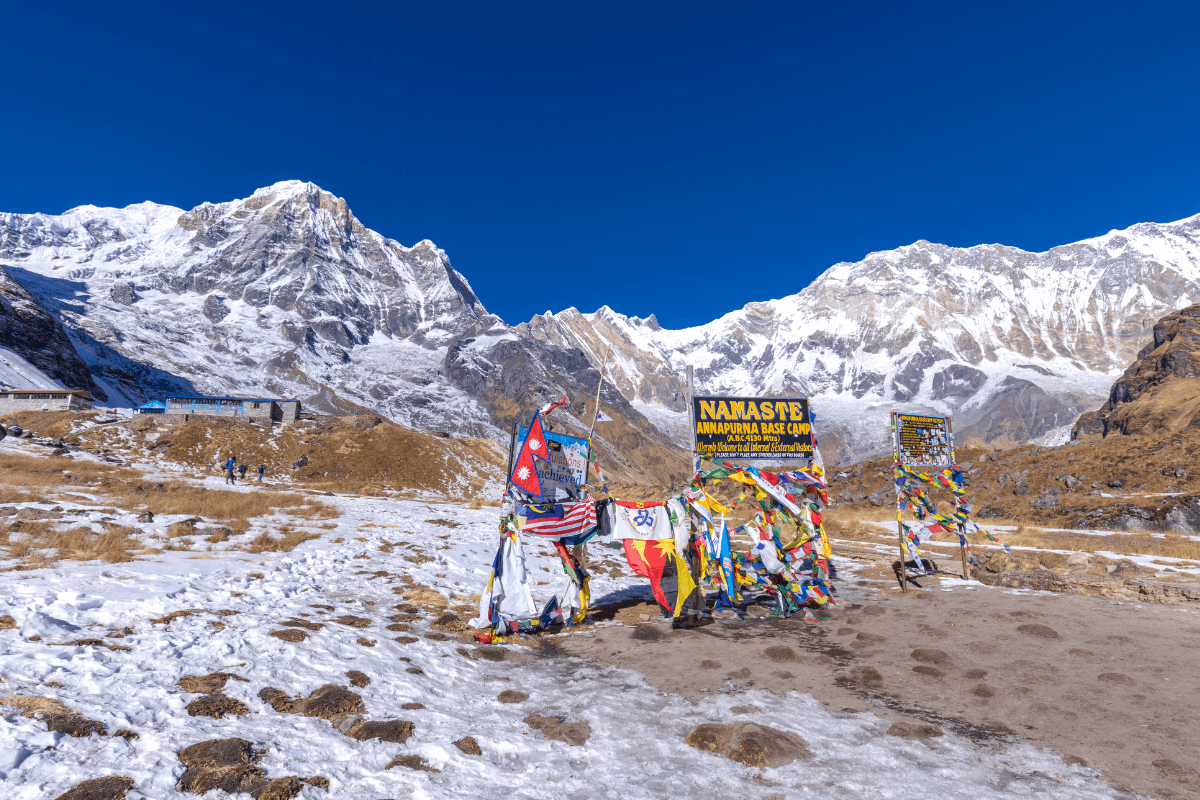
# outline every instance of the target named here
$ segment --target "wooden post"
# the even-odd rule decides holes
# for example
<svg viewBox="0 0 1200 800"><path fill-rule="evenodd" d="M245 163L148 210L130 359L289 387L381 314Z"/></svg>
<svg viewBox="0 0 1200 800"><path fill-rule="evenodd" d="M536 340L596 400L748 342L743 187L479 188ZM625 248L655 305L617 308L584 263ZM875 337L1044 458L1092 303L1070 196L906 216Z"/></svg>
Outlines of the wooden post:
<svg viewBox="0 0 1200 800"><path fill-rule="evenodd" d="M960 537L960 551L963 579L969 581L969 564L967 550L965 542L964 525L960 523L957 526ZM956 464L956 459L951 418L947 415L946 419L947 431L949 438L948 446L949 460L951 465ZM957 513L959 507L959 500L957 494L955 497L955 508Z"/></svg>
<svg viewBox="0 0 1200 800"><path fill-rule="evenodd" d="M963 576L963 580L970 580L969 573L967 549L965 543L964 524L958 523L958 531L960 535L960 551Z"/></svg>
<svg viewBox="0 0 1200 800"><path fill-rule="evenodd" d="M900 555L900 576L902 592L907 593L907 574L905 565L906 551L902 517L901 488L896 486L896 504L898 539ZM892 435L898 461L900 449L897 440L897 415L894 410L891 414Z"/></svg>
<svg viewBox="0 0 1200 800"><path fill-rule="evenodd" d="M693 448L689 459L691 472L694 477L699 471L699 462L698 453L695 447L695 422L693 410L694 384L694 374L693 367L689 363L686 367L686 402L688 411L690 431L689 436L692 440ZM689 612L698 623L703 610L704 602L704 596L701 586L701 566L698 558L693 558L689 570L695 587L689 600L691 608ZM699 535L693 531L693 536Z"/></svg>
<svg viewBox="0 0 1200 800"><path fill-rule="evenodd" d="M508 464L506 470L506 479L505 494L507 494L511 481L511 476L513 464L517 425L515 421L511 425L511 430L510 445L508 457Z"/></svg>
<svg viewBox="0 0 1200 800"><path fill-rule="evenodd" d="M599 381L595 398L593 414L588 434L589 448L597 417L599 412L599 401L604 378L604 372L608 358L611 353L612 345L610 345L601 366Z"/></svg>
<svg viewBox="0 0 1200 800"><path fill-rule="evenodd" d="M692 365L686 365L686 401L689 420L690 431L689 435L692 440L691 464L690 466L693 477L699 470L699 465L698 450L696 449L695 428L696 422L694 418L693 404L694 390L694 374Z"/></svg>

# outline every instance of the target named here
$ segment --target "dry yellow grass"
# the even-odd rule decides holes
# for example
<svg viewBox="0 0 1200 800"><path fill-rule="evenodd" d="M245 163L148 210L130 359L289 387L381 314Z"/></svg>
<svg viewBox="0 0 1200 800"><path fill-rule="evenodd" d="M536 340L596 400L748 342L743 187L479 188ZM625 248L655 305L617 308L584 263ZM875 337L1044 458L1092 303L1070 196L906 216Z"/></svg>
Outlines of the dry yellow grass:
<svg viewBox="0 0 1200 800"><path fill-rule="evenodd" d="M162 492L139 493L129 486L122 492L106 492L105 496L116 504L128 507L143 505L155 515L178 514L220 520L245 520L281 512L304 519L326 519L338 516L337 510L308 496L299 493L263 491L255 492L243 492L224 490L212 490L180 484L168 484Z"/></svg>
<svg viewBox="0 0 1200 800"><path fill-rule="evenodd" d="M4 530L0 543L8 546L6 557L19 561L12 569L27 570L50 566L61 560L100 560L109 563L119 563L133 560L133 553L140 548L133 528L111 525L100 534L86 527L73 527L61 531L48 522L22 523L18 531Z"/></svg>
<svg viewBox="0 0 1200 800"><path fill-rule="evenodd" d="M288 552L304 542L319 538L319 535L304 531L293 530L289 527L283 527L275 537L265 531L245 546L245 550L252 553L275 552Z"/></svg>
<svg viewBox="0 0 1200 800"><path fill-rule="evenodd" d="M32 717L38 713L50 715L73 715L77 714L54 698L23 695L0 696L0 704L18 709L25 717Z"/></svg>

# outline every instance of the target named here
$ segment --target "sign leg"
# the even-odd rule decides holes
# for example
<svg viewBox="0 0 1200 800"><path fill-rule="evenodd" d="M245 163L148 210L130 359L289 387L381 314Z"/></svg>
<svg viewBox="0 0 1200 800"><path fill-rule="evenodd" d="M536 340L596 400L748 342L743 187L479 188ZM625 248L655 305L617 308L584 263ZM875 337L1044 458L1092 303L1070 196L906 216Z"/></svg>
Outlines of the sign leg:
<svg viewBox="0 0 1200 800"><path fill-rule="evenodd" d="M965 538L960 538L960 550L963 578L965 580L970 580L967 549L965 543ZM963 524L958 526L960 537L963 537Z"/></svg>
<svg viewBox="0 0 1200 800"><path fill-rule="evenodd" d="M907 573L905 564L906 556L906 551L904 537L903 524L898 514L897 526L900 556L900 575L902 592L907 593Z"/></svg>

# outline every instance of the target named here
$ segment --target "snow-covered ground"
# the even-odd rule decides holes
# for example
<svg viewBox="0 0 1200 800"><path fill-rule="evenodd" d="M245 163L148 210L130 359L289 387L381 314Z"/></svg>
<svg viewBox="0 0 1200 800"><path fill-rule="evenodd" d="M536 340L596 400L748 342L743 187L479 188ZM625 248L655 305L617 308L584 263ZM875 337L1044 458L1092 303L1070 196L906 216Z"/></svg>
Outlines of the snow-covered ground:
<svg viewBox="0 0 1200 800"><path fill-rule="evenodd" d="M18 627L0 632L0 694L52 697L112 732L125 728L139 734L133 741L111 736L78 738L47 732L45 723L4 706L0 726L0 795L9 798L53 798L84 779L123 774L135 780L129 798L179 799L180 749L206 739L240 737L267 751L258 765L272 778L324 776L330 789L305 786L300 797L376 798L518 797L522 798L779 797L1002 797L1092 798L1121 796L1084 768L1068 766L1052 753L1017 744L980 745L950 733L931 745L887 736L883 717L829 712L811 696L739 690L694 703L653 690L637 673L563 656L496 662L471 657L477 648L453 633L443 640L424 638L437 614L424 613L403 633L420 638L404 645L387 629L396 605L432 588L452 607L468 606L486 579L496 540L496 509L374 498L326 498L340 508L337 527L287 553L169 551L125 564L63 562L56 568L0 574L0 614L12 615ZM755 721L803 735L815 758L775 769L753 769L686 745L684 738L697 723L730 720L730 707L750 702L764 709ZM348 685L348 670L360 670L372 679L360 693L369 720L408 719L416 728L405 744L353 740L325 720L276 712L258 696L265 686L303 697L324 684ZM224 693L247 704L249 714L218 719L188 716L184 706L198 697L177 687L180 677L226 671L248 679L228 681ZM582 748L547 739L522 721L531 713L588 721L593 733ZM536 545L528 548L538 600L546 600L563 577L556 557ZM599 574L592 581L594 605L647 590L640 579ZM267 635L290 617L325 625L293 645ZM437 773L385 767L398 755L422 755ZM89 638L128 647L129 651L55 644ZM483 756L465 755L451 744L467 735L477 739ZM512 706L496 700L504 688L527 692L531 699ZM371 620L362 630L332 621L346 613ZM204 610L164 624L149 621L183 609ZM125 638L105 639L107 632L133 627ZM509 643L504 652L533 652Z"/></svg>

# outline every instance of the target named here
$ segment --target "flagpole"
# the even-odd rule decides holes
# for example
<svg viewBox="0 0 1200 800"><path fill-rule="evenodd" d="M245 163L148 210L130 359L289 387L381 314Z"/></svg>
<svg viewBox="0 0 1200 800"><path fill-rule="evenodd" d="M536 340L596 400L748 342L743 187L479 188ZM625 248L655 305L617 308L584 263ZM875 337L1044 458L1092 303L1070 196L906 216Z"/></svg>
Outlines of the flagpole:
<svg viewBox="0 0 1200 800"><path fill-rule="evenodd" d="M601 366L600 377L595 398L595 406L593 416L587 438L590 443L599 410L598 405L604 377L604 372L609 355L611 354L612 345L611 342Z"/></svg>

